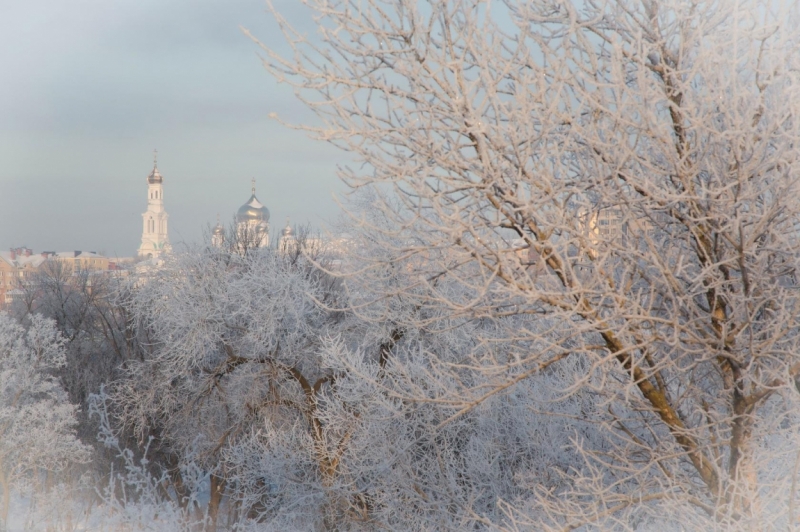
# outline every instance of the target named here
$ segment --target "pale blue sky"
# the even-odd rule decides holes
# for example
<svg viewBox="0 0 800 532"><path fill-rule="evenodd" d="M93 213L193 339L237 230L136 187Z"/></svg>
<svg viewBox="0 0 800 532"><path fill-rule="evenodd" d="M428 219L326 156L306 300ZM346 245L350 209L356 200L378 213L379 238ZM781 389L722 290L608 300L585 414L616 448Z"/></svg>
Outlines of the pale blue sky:
<svg viewBox="0 0 800 532"><path fill-rule="evenodd" d="M309 140L303 133L287 130L267 117L274 110L284 117L309 117L286 86L277 86L260 64L258 47L239 31L242 25L271 46L281 46L281 38L262 0L0 0L0 249L25 245L37 251L85 249L117 256L132 256L140 242L142 213L146 207L146 177L152 167L152 150L159 149L159 168L165 179L165 204L170 216L171 242L198 241L207 225L214 222L218 211L225 223L249 196L251 176L257 179L257 197L271 209L273 230L284 225L287 214L296 222L318 225L335 218L339 209L331 196L344 190L335 176L336 164L346 161L345 156L326 145ZM298 0L277 0L276 5L289 14L300 7Z"/></svg>

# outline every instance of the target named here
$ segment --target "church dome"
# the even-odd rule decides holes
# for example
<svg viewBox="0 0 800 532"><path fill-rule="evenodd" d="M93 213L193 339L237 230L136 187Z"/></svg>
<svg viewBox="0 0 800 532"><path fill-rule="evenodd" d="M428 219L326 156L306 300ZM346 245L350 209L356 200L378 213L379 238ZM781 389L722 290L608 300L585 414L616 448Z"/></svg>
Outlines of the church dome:
<svg viewBox="0 0 800 532"><path fill-rule="evenodd" d="M238 223L253 221L267 223L269 222L270 214L266 206L260 203L255 194L255 179L252 179L252 194L249 200L239 208L236 217Z"/></svg>
<svg viewBox="0 0 800 532"><path fill-rule="evenodd" d="M153 166L153 170L147 178L147 182L154 186L157 183L163 183L164 179L158 171L158 168L154 167Z"/></svg>
<svg viewBox="0 0 800 532"><path fill-rule="evenodd" d="M222 226L218 223L214 228L212 234L216 236L225 234L224 233L224 230Z"/></svg>
<svg viewBox="0 0 800 532"><path fill-rule="evenodd" d="M241 222L252 221L269 222L270 214L266 206L260 203L253 193L248 201L248 202L241 206L237 213L237 221Z"/></svg>
<svg viewBox="0 0 800 532"><path fill-rule="evenodd" d="M148 183L151 184L159 184L163 182L163 179L156 166L155 165L151 173L149 174L148 179Z"/></svg>
<svg viewBox="0 0 800 532"><path fill-rule="evenodd" d="M154 150L154 164L152 172L148 175L148 184L161 184L163 181L163 179L157 168L157 150Z"/></svg>

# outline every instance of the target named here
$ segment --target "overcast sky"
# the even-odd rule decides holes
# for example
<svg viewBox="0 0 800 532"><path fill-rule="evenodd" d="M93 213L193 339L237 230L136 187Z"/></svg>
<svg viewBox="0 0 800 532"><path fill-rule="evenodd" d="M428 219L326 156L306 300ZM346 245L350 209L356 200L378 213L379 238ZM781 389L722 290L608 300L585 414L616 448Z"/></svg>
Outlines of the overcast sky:
<svg viewBox="0 0 800 532"><path fill-rule="evenodd" d="M319 226L336 217L339 209L331 195L344 191L336 177L336 165L346 161L345 156L326 145L309 140L303 133L288 130L268 118L270 111L289 118L307 116L288 87L278 86L260 64L258 47L239 30L242 25L267 44L280 47L281 38L262 0L0 0L0 249L25 245L35 250L93 250L113 256L133 256L139 244L146 201L146 177L152 168L153 148L158 148L158 165L164 179L171 243L198 241L219 212L225 223L249 197L251 177L256 178L258 198L270 208L272 230L284 226L287 215L295 222ZM276 5L289 12L300 8L298 0L277 0Z"/></svg>

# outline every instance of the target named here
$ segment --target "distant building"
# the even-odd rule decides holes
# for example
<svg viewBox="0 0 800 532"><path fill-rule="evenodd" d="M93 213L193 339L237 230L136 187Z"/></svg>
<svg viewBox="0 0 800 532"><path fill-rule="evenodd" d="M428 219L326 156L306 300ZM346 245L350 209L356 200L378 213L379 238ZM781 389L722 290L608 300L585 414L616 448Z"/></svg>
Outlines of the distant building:
<svg viewBox="0 0 800 532"><path fill-rule="evenodd" d="M608 207L592 212L585 216L585 222L594 242L603 239L613 239L625 234L626 227L623 223L623 214L621 209L617 207Z"/></svg>
<svg viewBox="0 0 800 532"><path fill-rule="evenodd" d="M662 216L657 212L651 212L646 216L642 216L634 210L622 205L614 205L591 210L585 209L579 210L579 218L582 224L587 243L590 248L589 253L594 259L601 256L603 252L607 251L610 244L630 248L642 245L646 239L658 238L660 224L664 221Z"/></svg>
<svg viewBox="0 0 800 532"><path fill-rule="evenodd" d="M212 229L211 243L213 247L220 248L222 247L225 241L225 232L223 227L220 222L219 215L217 215L217 223L213 230Z"/></svg>
<svg viewBox="0 0 800 532"><path fill-rule="evenodd" d="M58 261L65 265L72 271L84 270L101 271L109 270L111 262L108 258L93 251L83 251L77 250L66 252L43 252L42 254L48 260L53 260Z"/></svg>
<svg viewBox="0 0 800 532"><path fill-rule="evenodd" d="M14 291L29 277L33 275L41 264L47 258L42 254L33 254L32 250L26 247L13 248L8 251L0 251L0 307L7 305L13 300Z"/></svg>
<svg viewBox="0 0 800 532"><path fill-rule="evenodd" d="M238 209L235 219L236 236L240 249L259 248L270 247L270 210L257 199L255 188L255 180L253 179L250 199ZM287 217L287 224L281 231L275 246L279 252L289 254L298 252L301 245L304 251L316 255L322 251L325 245L320 238L313 238L304 233L298 238ZM226 237L225 231L217 215L217 223L211 232L211 245L218 248L223 247Z"/></svg>
<svg viewBox="0 0 800 532"><path fill-rule="evenodd" d="M156 258L165 252L169 252L171 248L168 237L168 215L164 208L163 185L163 179L157 167L157 160L154 156L154 168L147 178L148 188L148 201L147 210L142 214L143 222L143 228L141 244L138 250L138 256L148 259Z"/></svg>
<svg viewBox="0 0 800 532"><path fill-rule="evenodd" d="M255 179L252 179L251 197L238 209L235 218L235 232L233 236L237 242L226 243L238 252L254 248L265 248L270 246L270 210L256 197ZM290 224L287 217L286 225L281 231L274 243L278 252L289 254L297 253L302 248L304 253L308 253L313 256L317 256L324 252L331 254L336 254L337 243L327 242L318 237L312 237L301 230L299 235ZM211 246L218 248L225 248L226 240L232 235L227 235L218 215L217 222L211 231Z"/></svg>
<svg viewBox="0 0 800 532"><path fill-rule="evenodd" d="M250 199L243 205L239 209L236 216L237 236L241 242L251 244L257 247L268 247L270 239L269 236L269 227L270 213L267 207L258 200L255 194L255 178L252 181L252 193Z"/></svg>
<svg viewBox="0 0 800 532"><path fill-rule="evenodd" d="M280 238L278 242L278 249L280 252L289 254L297 252L299 244L294 234L294 230L291 226L287 218L287 223L283 230L282 230Z"/></svg>
<svg viewBox="0 0 800 532"><path fill-rule="evenodd" d="M26 282L46 265L57 262L66 266L69 272L75 273L79 271L105 272L117 269L117 263L111 262L108 258L93 251L63 251L59 252L49 251L34 254L30 248L24 247L12 248L8 251L0 251L0 307L6 306L13 301L22 284Z"/></svg>

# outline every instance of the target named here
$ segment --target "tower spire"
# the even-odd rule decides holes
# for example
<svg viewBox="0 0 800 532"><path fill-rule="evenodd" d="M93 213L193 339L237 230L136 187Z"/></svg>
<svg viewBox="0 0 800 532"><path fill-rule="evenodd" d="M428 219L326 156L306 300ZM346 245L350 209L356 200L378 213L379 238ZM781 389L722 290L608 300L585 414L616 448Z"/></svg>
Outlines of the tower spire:
<svg viewBox="0 0 800 532"><path fill-rule="evenodd" d="M157 149L155 149L153 150L154 156L154 168L158 167L157 166L157 153L158 155Z"/></svg>
<svg viewBox="0 0 800 532"><path fill-rule="evenodd" d="M251 179L252 189L252 194L255 195L255 178L253 178Z"/></svg>

